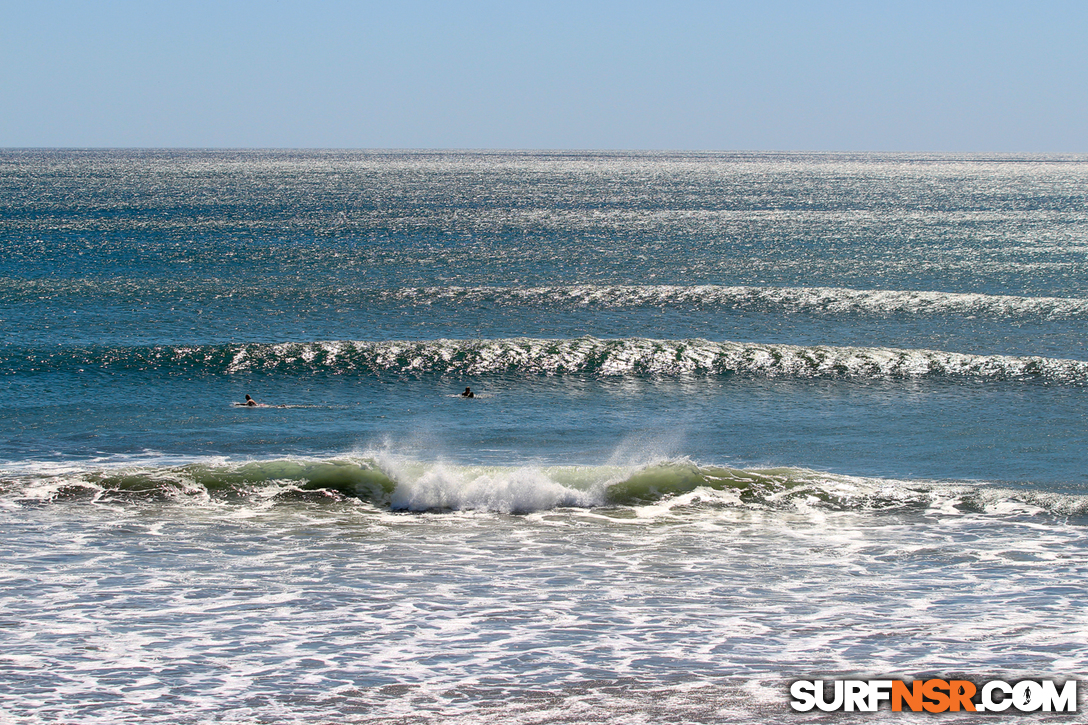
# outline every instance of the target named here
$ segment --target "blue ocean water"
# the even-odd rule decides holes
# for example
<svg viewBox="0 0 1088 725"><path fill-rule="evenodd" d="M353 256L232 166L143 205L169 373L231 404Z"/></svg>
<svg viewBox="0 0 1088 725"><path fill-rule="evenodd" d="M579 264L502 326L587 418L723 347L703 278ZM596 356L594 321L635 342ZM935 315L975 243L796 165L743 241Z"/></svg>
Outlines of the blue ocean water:
<svg viewBox="0 0 1088 725"><path fill-rule="evenodd" d="M3 150L0 154L0 482L3 708L15 722L651 722L821 721L789 710L788 681L823 676L1083 677L1088 659L1083 635L1088 464L1088 157L869 154Z"/></svg>

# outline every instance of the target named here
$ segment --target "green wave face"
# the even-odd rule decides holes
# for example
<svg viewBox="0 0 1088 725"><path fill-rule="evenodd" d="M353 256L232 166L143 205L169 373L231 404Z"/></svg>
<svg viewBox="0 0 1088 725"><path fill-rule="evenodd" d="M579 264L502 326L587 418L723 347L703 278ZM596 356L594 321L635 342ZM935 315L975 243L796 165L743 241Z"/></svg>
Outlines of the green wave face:
<svg viewBox="0 0 1088 725"><path fill-rule="evenodd" d="M688 493L702 487L718 491L735 491L743 503L755 503L778 491L788 489L792 485L783 478L727 468L706 468L684 463L671 463L644 468L626 479L607 488L609 502L618 505L634 505L655 503L665 498Z"/></svg>
<svg viewBox="0 0 1088 725"><path fill-rule="evenodd" d="M897 487L894 494L861 480L790 468L754 470L735 469L720 467L703 467L684 461L650 466L607 488L609 502L618 505L649 505L701 489L734 494L736 504L748 506L790 507L799 500L826 508L845 510L857 508L882 508L923 503L928 499L919 496L917 491Z"/></svg>
<svg viewBox="0 0 1088 725"><path fill-rule="evenodd" d="M202 464L137 470L88 472L59 488L61 495L77 496L91 492L113 498L189 495L202 494L225 497L243 496L252 488L273 483L292 483L301 491L328 490L381 505L386 504L397 483L387 475L369 463L339 460L317 461L268 460L245 463L234 466L214 466Z"/></svg>

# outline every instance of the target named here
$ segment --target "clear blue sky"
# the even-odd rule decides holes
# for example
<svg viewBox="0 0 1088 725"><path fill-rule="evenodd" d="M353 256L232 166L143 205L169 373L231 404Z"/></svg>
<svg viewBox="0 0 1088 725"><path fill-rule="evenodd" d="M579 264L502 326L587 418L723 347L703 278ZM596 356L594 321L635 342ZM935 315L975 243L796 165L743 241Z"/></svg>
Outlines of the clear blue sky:
<svg viewBox="0 0 1088 725"><path fill-rule="evenodd" d="M630 1L518 2L391 0L384 2L197 0L127 1L3 0L0 4L0 146L449 148L973 151L990 152L1088 152L1088 1L1026 0L1022 2L929 2Z"/></svg>

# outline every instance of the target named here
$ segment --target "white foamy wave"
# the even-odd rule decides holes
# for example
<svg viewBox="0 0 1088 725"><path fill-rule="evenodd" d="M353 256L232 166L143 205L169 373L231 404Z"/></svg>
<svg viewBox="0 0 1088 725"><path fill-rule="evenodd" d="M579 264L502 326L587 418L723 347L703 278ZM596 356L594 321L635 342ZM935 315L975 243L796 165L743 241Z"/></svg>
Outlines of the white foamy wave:
<svg viewBox="0 0 1088 725"><path fill-rule="evenodd" d="M603 484L587 490L580 490L563 484L543 470L533 467L485 467L433 465L419 470L419 465L406 467L385 463L389 467L396 470L397 485L390 499L391 508L395 510L422 511L449 510L474 510L504 513L525 513L565 507L591 507L605 503L605 490Z"/></svg>

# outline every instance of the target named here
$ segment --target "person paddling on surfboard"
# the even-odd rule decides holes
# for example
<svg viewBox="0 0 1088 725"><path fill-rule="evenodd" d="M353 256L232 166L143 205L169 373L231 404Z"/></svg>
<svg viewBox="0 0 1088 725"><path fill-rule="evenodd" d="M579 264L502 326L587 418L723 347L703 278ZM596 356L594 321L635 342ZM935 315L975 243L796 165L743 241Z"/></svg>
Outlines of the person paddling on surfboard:
<svg viewBox="0 0 1088 725"><path fill-rule="evenodd" d="M466 398L474 398L475 396L473 392L471 391L470 387L466 387L465 391L461 395L461 397Z"/></svg>
<svg viewBox="0 0 1088 725"><path fill-rule="evenodd" d="M244 406L258 406L257 402L247 393L245 396L245 401Z"/></svg>

